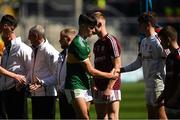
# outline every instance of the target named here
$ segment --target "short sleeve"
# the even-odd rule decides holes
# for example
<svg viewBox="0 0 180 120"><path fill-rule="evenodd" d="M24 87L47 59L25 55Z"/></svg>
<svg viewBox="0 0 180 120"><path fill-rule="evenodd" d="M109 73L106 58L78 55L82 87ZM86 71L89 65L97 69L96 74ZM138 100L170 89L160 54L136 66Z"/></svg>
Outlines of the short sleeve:
<svg viewBox="0 0 180 120"><path fill-rule="evenodd" d="M88 58L88 56L90 52L90 48L87 42L79 37L77 36L76 36L71 44L69 48L69 53L72 53L79 61L83 61Z"/></svg>
<svg viewBox="0 0 180 120"><path fill-rule="evenodd" d="M119 44L117 39L116 38L116 37L109 35L108 36L110 43L112 52L111 52L114 57L119 57L121 53L121 51L120 44Z"/></svg>

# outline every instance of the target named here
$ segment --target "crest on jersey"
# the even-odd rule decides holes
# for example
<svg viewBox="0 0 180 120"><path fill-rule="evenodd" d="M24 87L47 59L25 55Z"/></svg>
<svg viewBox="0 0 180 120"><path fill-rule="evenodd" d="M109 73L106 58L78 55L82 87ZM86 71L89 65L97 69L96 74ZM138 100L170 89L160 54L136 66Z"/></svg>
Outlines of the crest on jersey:
<svg viewBox="0 0 180 120"><path fill-rule="evenodd" d="M105 50L105 46L102 46L101 49L101 51L104 51Z"/></svg>

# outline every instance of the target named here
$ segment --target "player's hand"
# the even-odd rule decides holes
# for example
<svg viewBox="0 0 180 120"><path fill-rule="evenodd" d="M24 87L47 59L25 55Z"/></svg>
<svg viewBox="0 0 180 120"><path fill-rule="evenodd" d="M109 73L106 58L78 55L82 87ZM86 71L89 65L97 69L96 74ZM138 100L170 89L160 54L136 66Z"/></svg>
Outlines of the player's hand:
<svg viewBox="0 0 180 120"><path fill-rule="evenodd" d="M60 96L61 92L58 88L57 93L57 95Z"/></svg>
<svg viewBox="0 0 180 120"><path fill-rule="evenodd" d="M33 81L36 81L34 83L30 84L29 83L29 88L30 92L34 92L35 91L41 87L42 87L42 80L41 80L36 76L34 74Z"/></svg>
<svg viewBox="0 0 180 120"><path fill-rule="evenodd" d="M115 69L114 73L116 73L120 74L120 69Z"/></svg>
<svg viewBox="0 0 180 120"><path fill-rule="evenodd" d="M33 80L37 82L34 82L39 85L43 85L43 81L41 80L36 76L35 77L34 75Z"/></svg>
<svg viewBox="0 0 180 120"><path fill-rule="evenodd" d="M112 80L116 80L119 76L119 73L113 68L111 71L112 77L111 78Z"/></svg>
<svg viewBox="0 0 180 120"><path fill-rule="evenodd" d="M107 101L110 101L111 97L110 99L112 93L112 89L108 88L107 87L103 94L103 99Z"/></svg>
<svg viewBox="0 0 180 120"><path fill-rule="evenodd" d="M30 92L34 92L35 91L41 87L42 86L36 83L32 83L34 84L29 84L29 90Z"/></svg>
<svg viewBox="0 0 180 120"><path fill-rule="evenodd" d="M26 79L25 76L17 74L16 74L14 78L15 78L16 81L18 81L18 84L22 84L22 85L26 83Z"/></svg>
<svg viewBox="0 0 180 120"><path fill-rule="evenodd" d="M96 86L94 84L92 87L92 92L94 97L98 95L98 90Z"/></svg>

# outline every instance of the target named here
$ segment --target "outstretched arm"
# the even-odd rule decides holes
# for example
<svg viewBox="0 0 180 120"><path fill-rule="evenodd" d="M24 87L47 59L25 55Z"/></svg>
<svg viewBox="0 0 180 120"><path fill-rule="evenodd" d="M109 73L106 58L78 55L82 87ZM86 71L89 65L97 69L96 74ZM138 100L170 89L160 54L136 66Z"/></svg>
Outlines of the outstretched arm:
<svg viewBox="0 0 180 120"><path fill-rule="evenodd" d="M114 60L114 67L115 71L114 69L114 74L117 74L119 78L120 69L121 65L121 57L119 56L120 57L116 57ZM108 84L107 88L110 89L112 89L116 81L117 80L113 80L111 79Z"/></svg>
<svg viewBox="0 0 180 120"><path fill-rule="evenodd" d="M139 53L136 60L130 64L124 67L121 67L120 72L122 72L120 73L133 71L139 69L142 65L142 61L141 54Z"/></svg>
<svg viewBox="0 0 180 120"><path fill-rule="evenodd" d="M88 73L94 77L98 77L110 79L116 79L118 77L116 73L115 75L113 71L111 73L105 72L100 71L94 68L91 63L88 57L87 59L82 62L83 67L85 68Z"/></svg>
<svg viewBox="0 0 180 120"><path fill-rule="evenodd" d="M2 74L6 76L10 77L16 80L21 84L23 84L27 81L26 80L25 76L21 75L11 72L0 66L0 74Z"/></svg>

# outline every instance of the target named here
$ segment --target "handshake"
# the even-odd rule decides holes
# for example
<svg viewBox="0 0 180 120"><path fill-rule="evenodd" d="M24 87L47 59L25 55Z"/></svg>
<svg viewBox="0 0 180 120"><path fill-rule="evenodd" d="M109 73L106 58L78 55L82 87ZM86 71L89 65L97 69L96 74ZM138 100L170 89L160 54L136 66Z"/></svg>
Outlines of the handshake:
<svg viewBox="0 0 180 120"><path fill-rule="evenodd" d="M19 91L20 91L23 86L25 86L26 82L26 77L24 75L16 74L15 73L14 78L17 82L16 85L16 90Z"/></svg>
<svg viewBox="0 0 180 120"><path fill-rule="evenodd" d="M33 92L39 88L43 86L44 82L38 78L38 77L34 75L33 80L34 82L30 84L29 85L29 92Z"/></svg>
<svg viewBox="0 0 180 120"><path fill-rule="evenodd" d="M19 91L21 90L23 86L25 86L27 82L25 81L27 81L25 76L19 74L15 74L14 77L15 80L17 81L16 86L16 90ZM33 81L36 81L30 84L29 85L29 92L32 92L36 90L42 86L43 85L43 81L41 80L36 76L34 76Z"/></svg>
<svg viewBox="0 0 180 120"><path fill-rule="evenodd" d="M111 75L110 79L115 80L119 77L120 71L121 70L113 68L110 73L111 73Z"/></svg>

